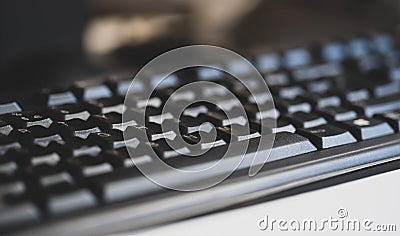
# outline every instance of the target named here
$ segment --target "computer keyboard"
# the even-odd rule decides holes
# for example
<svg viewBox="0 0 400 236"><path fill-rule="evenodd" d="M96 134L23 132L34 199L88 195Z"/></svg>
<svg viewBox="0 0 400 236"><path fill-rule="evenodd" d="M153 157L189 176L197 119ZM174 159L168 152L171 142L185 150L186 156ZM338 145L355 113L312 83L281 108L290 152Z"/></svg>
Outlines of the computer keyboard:
<svg viewBox="0 0 400 236"><path fill-rule="evenodd" d="M244 185L258 186L246 192L269 194L268 190L280 191L289 188L295 184L305 184L325 178L397 159L400 153L400 55L392 36L385 34L374 34L341 41L328 42L315 47L301 47L267 52L259 51L248 58L260 71L272 92L275 106L274 110L259 110L249 94L231 81L222 72L210 69L194 68L181 71L164 82L148 101L143 99L140 86L136 86L133 101L137 109L146 109L145 123L141 124L135 119L122 121L122 113L130 113L129 117L135 117L137 111L129 109L124 105L124 100L133 76L117 76L77 82L67 88L45 89L37 92L28 102L0 100L0 232L36 232L52 234L58 230L64 234L104 232L115 232L125 228L138 228L193 216L245 201ZM217 160L222 156L228 143L238 143L246 139L250 144L247 153L254 152L261 134L261 119L278 119L272 131L276 136L268 163L254 179L245 179L243 170L249 167L245 164L226 182L241 184L220 196L216 191L214 200L206 190L189 194L166 190L147 180L134 165L126 148L133 148L136 162L151 165L153 157L147 152L145 146L153 148L158 156L172 167L189 167ZM181 117L175 117L171 114L162 114L163 103L179 86L197 80L214 81L230 89L241 101L248 117L239 116L228 119L221 109L237 109L219 88L203 88L204 95L219 97L218 105L199 102L185 109ZM189 144L201 143L205 149L212 147L207 153L197 158L184 156L191 151L183 145L178 152L170 148L166 140L173 140L179 135ZM200 126L205 122L210 122L217 129L217 139L208 141L201 140L201 132L207 132L207 126ZM181 133L162 130L160 125L178 122ZM172 199L175 195L179 195L173 204L167 201L169 211L162 211L163 205L157 204L159 200ZM234 126L250 125L250 135L241 135ZM187 92L176 99L195 100L196 94ZM231 63L228 69L241 71L241 64ZM128 128L138 135L124 138L123 134ZM187 196L200 196L204 201L181 199ZM143 223L146 213L152 214L154 221ZM141 139L140 134L146 134L150 142ZM122 228L120 221L127 223ZM215 201L226 201L219 205ZM120 210L112 214L114 208Z"/></svg>

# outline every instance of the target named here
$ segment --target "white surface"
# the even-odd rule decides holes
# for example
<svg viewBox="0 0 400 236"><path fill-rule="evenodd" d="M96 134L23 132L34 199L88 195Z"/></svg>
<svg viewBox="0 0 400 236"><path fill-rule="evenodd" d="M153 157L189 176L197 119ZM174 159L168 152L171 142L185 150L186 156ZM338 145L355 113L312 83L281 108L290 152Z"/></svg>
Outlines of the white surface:
<svg viewBox="0 0 400 236"><path fill-rule="evenodd" d="M275 231L268 230L262 231L257 227L257 223L267 214L270 219L285 219L289 222L293 219L297 219L300 223L305 219L313 219L321 225L321 221L330 217L335 219L339 219L337 212L339 208L345 208L349 216L342 218L347 222L354 219L362 221L368 219L372 221L372 228L377 224L395 224L397 228L397 232L367 232L363 231L355 232L343 231L335 232L326 227L324 231L318 233L322 235L331 235L341 233L348 235L400 235L400 170L391 172L382 174L310 192L290 197L220 213L214 214L159 227L138 233L138 235L199 235L203 236L214 235L273 235L285 233L279 230L275 224ZM300 231L295 232L291 231L292 235L304 235L317 234L313 231Z"/></svg>

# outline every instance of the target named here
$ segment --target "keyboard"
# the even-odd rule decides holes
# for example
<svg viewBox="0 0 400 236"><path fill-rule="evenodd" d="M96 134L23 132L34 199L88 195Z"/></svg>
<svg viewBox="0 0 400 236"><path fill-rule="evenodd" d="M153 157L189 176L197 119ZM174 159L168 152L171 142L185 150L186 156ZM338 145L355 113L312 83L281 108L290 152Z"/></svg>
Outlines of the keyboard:
<svg viewBox="0 0 400 236"><path fill-rule="evenodd" d="M136 112L125 106L124 101L134 74L119 74L75 82L67 87L42 89L25 101L0 99L0 231L9 233L53 235L72 234L103 234L143 228L212 212L293 188L369 167L398 160L400 155L400 53L392 36L384 33L376 33L339 40L324 41L317 45L253 51L246 56L263 76L272 94L275 108L260 111L247 91L219 71L195 67L179 71L156 90L147 102L140 95L141 86L134 87L138 95L132 98L137 109L145 109L145 121L142 125L135 119L123 120L124 114ZM178 168L192 168L215 162L221 157L229 143L235 144L245 141L250 143L245 155L254 154L261 135L261 119L276 119L276 126L270 130L276 137L268 159L257 175L249 179L248 168L253 163L245 158L236 171L220 184L202 191L180 192L163 188L145 178L135 164L152 165L154 159L146 149L151 148L165 163ZM233 109L222 90L205 87L201 92L222 101L219 105L197 102L186 108L180 117L162 114L165 101L177 88L194 81L211 81L222 85L238 97L247 116L227 118L222 109ZM178 136L192 144L200 143L210 149L199 157L193 158L187 155L190 150L181 147L179 152L168 146L166 140L173 140ZM207 132L207 127L200 128L207 121L217 129L216 139L208 142L201 139L202 132ZM162 130L159 125L177 122L180 132ZM250 126L251 134L243 136L235 131L237 126ZM185 100L195 100L197 94L190 92L179 97ZM125 130L133 130L138 136L124 137ZM146 143L138 137L143 134L151 141ZM190 186L192 180L187 179L182 182ZM134 150L132 158L128 149ZM255 155L266 155L262 151ZM241 67L233 64L232 69Z"/></svg>

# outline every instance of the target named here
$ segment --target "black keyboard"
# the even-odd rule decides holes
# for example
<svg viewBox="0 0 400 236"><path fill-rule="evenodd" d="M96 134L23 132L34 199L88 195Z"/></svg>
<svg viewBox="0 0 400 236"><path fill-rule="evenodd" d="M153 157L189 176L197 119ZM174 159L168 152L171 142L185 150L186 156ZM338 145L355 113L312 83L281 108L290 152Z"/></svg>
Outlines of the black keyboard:
<svg viewBox="0 0 400 236"><path fill-rule="evenodd" d="M28 102L0 100L0 231L54 235L63 234L93 234L141 228L211 212L292 188L368 167L397 160L400 153L400 53L392 36L385 34L374 34L341 41L325 42L318 46L292 48L265 52L259 51L248 58L260 71L272 92L275 106L273 110L259 110L247 93L222 73L193 68L180 71L152 95L147 104L141 99L139 86L134 101L138 109L146 109L146 122L140 125L135 119L122 122L122 113L135 113L124 105L124 99L133 75L118 75L100 79L77 82L69 87L44 89L36 93ZM136 162L151 165L153 157L145 150L150 147L164 162L177 167L199 166L219 159L228 143L249 142L248 154L252 153L260 137L261 119L276 119L276 126L271 130L276 136L270 156L259 174L249 179L247 175L250 163L243 163L227 180L213 188L197 192L183 193L164 189L146 179L135 166L127 150L132 147ZM220 108L225 106L232 110L223 92L217 89L205 88L204 93L220 98L222 106L204 103L195 103L186 109L180 117L167 115L160 118L163 105L168 96L180 86L198 80L208 80L224 85L238 97L248 117L228 119ZM166 139L174 140L179 134L187 143L198 143L204 130L199 125L209 121L217 130L217 139L201 144L212 148L198 159L184 156L185 146L177 152L168 146ZM170 132L160 129L160 123L179 122L180 133ZM150 142L145 142L138 137L123 137L125 129L132 129L149 137ZM234 127L249 124L251 135L241 136ZM183 94L181 98L194 100L197 94Z"/></svg>

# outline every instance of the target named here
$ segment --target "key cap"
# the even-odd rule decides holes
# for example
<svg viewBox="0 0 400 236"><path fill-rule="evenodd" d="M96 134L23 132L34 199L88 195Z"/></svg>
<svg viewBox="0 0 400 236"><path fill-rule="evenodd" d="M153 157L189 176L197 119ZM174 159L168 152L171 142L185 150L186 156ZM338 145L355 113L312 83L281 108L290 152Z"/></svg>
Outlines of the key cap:
<svg viewBox="0 0 400 236"><path fill-rule="evenodd" d="M75 119L80 119L84 121L85 121L90 117L90 113L87 109L85 105L81 103L77 103L79 104L67 104L59 106L53 106L51 107L46 111L53 120L58 121L67 121Z"/></svg>
<svg viewBox="0 0 400 236"><path fill-rule="evenodd" d="M276 134L273 146L271 153L266 162L270 162L299 155L311 152L318 149L306 138L300 135L287 132L280 132Z"/></svg>
<svg viewBox="0 0 400 236"><path fill-rule="evenodd" d="M126 108L124 104L124 98L122 97L114 97L112 98L104 98L96 100L92 100L87 102L87 110L92 114L106 114L114 112L122 114L125 112Z"/></svg>
<svg viewBox="0 0 400 236"><path fill-rule="evenodd" d="M140 141L135 135L130 135L130 131L126 133L126 137L124 138L123 132L119 130L111 130L106 133L103 132L91 134L88 139L90 144L91 143L96 144L100 146L105 149L118 149L123 148L127 146L136 148L139 145Z"/></svg>
<svg viewBox="0 0 400 236"><path fill-rule="evenodd" d="M373 41L374 45L378 52L385 54L392 52L395 48L395 40L391 35L387 34L383 33L385 34L378 34L373 37Z"/></svg>
<svg viewBox="0 0 400 236"><path fill-rule="evenodd" d="M351 110L341 107L323 107L325 108L318 109L317 112L326 118L331 121L342 121L351 120L357 118L357 114L355 111Z"/></svg>
<svg viewBox="0 0 400 236"><path fill-rule="evenodd" d="M2 174L11 175L15 173L18 168L17 164L14 159L14 158L11 157L11 155L5 155L0 158L0 174Z"/></svg>
<svg viewBox="0 0 400 236"><path fill-rule="evenodd" d="M265 79L268 86L287 86L290 82L289 76L288 76L287 72L283 71L284 72L279 72L267 74L264 75L264 79Z"/></svg>
<svg viewBox="0 0 400 236"><path fill-rule="evenodd" d="M309 64L312 62L312 59L310 54L307 49L303 48L293 48L295 49L290 49L285 52L283 56L283 60L286 67L291 68L296 68L308 65Z"/></svg>
<svg viewBox="0 0 400 236"><path fill-rule="evenodd" d="M75 174L81 178L85 178L89 177L96 176L112 172L114 169L113 165L111 164L110 159L106 157L108 156L102 155L100 155L95 157L87 156L83 156L76 158L72 160L71 161L73 168L73 170L72 170ZM116 163L117 159L115 157L114 162ZM122 161L121 163L116 164L117 165L122 165Z"/></svg>
<svg viewBox="0 0 400 236"><path fill-rule="evenodd" d="M9 137L2 135L0 135L0 155L4 155L5 154L10 150L16 149L20 149L22 147L20 143L16 141L15 141Z"/></svg>
<svg viewBox="0 0 400 236"><path fill-rule="evenodd" d="M375 82L369 85L370 86L370 92L373 96L378 98L392 95L399 93L400 93L400 86L399 82L395 81L391 81L393 82Z"/></svg>
<svg viewBox="0 0 400 236"><path fill-rule="evenodd" d="M284 87L280 86L271 87L271 93L280 98L289 99L294 99L303 93L304 91L300 86L294 85L292 86L288 86Z"/></svg>
<svg viewBox="0 0 400 236"><path fill-rule="evenodd" d="M322 58L326 61L339 62L343 61L348 57L348 53L347 49L345 45L339 42L331 42L323 45L321 50Z"/></svg>
<svg viewBox="0 0 400 236"><path fill-rule="evenodd" d="M256 64L258 69L262 72L270 72L278 70L281 66L281 58L279 54L278 53L270 52L271 53L266 53L262 54L256 58Z"/></svg>
<svg viewBox="0 0 400 236"><path fill-rule="evenodd" d="M13 127L9 124L3 120L0 119L0 134L6 135L6 136L10 134L10 133L13 129Z"/></svg>
<svg viewBox="0 0 400 236"><path fill-rule="evenodd" d="M168 74L153 75L150 77L148 79L150 86L150 88L159 90L168 88L177 87L179 84L179 80L178 76L174 73L175 74L171 74L167 75Z"/></svg>
<svg viewBox="0 0 400 236"><path fill-rule="evenodd" d="M283 113L290 113L303 112L307 112L305 113L311 112L312 107L311 106L309 103L301 99L299 99L289 100L276 98L275 100L275 104L279 111L280 111Z"/></svg>
<svg viewBox="0 0 400 236"><path fill-rule="evenodd" d="M261 136L259 132L251 125L248 127L250 129L247 129L243 126L238 125L234 124L234 125L222 127L217 127L217 132L219 137L221 137L227 142L238 142L251 139L260 137Z"/></svg>
<svg viewBox="0 0 400 236"><path fill-rule="evenodd" d="M263 110L260 111L258 106L254 104L246 104L244 107L249 118L252 119L259 120L267 118L272 118L277 119L280 115L280 113L276 108L268 109L268 107L262 107L260 108L265 108L267 109Z"/></svg>
<svg viewBox="0 0 400 236"><path fill-rule="evenodd" d="M82 101L86 101L98 99L103 98L107 98L112 96L112 92L110 88L101 82L96 80L83 80L85 81L81 81L75 82L75 83L72 89L72 90L78 99Z"/></svg>
<svg viewBox="0 0 400 236"><path fill-rule="evenodd" d="M77 99L74 94L70 91L62 89L54 89L44 88L32 98L34 103L42 107L57 106L66 104L77 103Z"/></svg>
<svg viewBox="0 0 400 236"><path fill-rule="evenodd" d="M294 124L294 126L298 127L299 128L310 128L325 124L328 122L322 117L315 114L300 112L296 112L298 113L289 114L282 117L284 119Z"/></svg>
<svg viewBox="0 0 400 236"><path fill-rule="evenodd" d="M301 135L307 137L317 148L322 149L333 147L356 142L357 140L352 136L350 132L330 124L325 124L327 125L323 125L307 129L301 128L297 129L297 132Z"/></svg>
<svg viewBox="0 0 400 236"><path fill-rule="evenodd" d="M189 116L182 116L181 115L179 124L180 130L183 133L188 134L200 131L201 129L201 131L209 133L213 128L213 125L212 125L205 119L194 118Z"/></svg>
<svg viewBox="0 0 400 236"><path fill-rule="evenodd" d="M292 124L287 121L280 118L276 120L276 127L272 128L272 130L271 131L271 127L265 127L265 128L267 131L268 132L272 131L273 133L288 132L293 133L297 130L296 129ZM256 120L251 123L256 126L253 127L260 132L261 130L261 122L260 120ZM273 122L267 118L264 124L273 124Z"/></svg>
<svg viewBox="0 0 400 236"><path fill-rule="evenodd" d="M131 73L117 74L109 76L109 77L106 83L111 90L116 94L120 96L124 96L127 94L128 90L132 93L137 93L144 92L145 90L145 85L143 82L139 81L135 81L135 86L130 87L131 84L133 80L133 76L137 73L133 72Z"/></svg>
<svg viewBox="0 0 400 236"><path fill-rule="evenodd" d="M360 113L363 114L368 117L372 117L373 115L382 113L393 110L400 109L400 96L398 95L393 95L395 96L383 97L385 98L372 99L365 101L361 101L353 103L353 108Z"/></svg>
<svg viewBox="0 0 400 236"><path fill-rule="evenodd" d="M12 102L4 103L0 103L0 115L16 112L21 112L22 110L20 106L17 102L13 101Z"/></svg>
<svg viewBox="0 0 400 236"><path fill-rule="evenodd" d="M46 208L50 215L58 215L68 213L75 211L93 207L97 206L97 200L93 193L92 193L87 189L82 188L78 188L74 189L74 188L67 189L63 186L58 189L49 190L45 193L47 197L45 201Z"/></svg>
<svg viewBox="0 0 400 236"><path fill-rule="evenodd" d="M131 114L128 110L125 117L127 121L122 123L122 115L118 113L115 113L115 112L102 115L94 115L90 118L90 122L93 122L93 124L97 124L102 130L106 131L114 129L125 131L127 127L135 125L139 125L138 124L135 119L135 114L131 115Z"/></svg>
<svg viewBox="0 0 400 236"><path fill-rule="evenodd" d="M386 112L382 114L378 115L376 115L376 118L383 120L389 123L396 132L399 132L400 130L400 112L399 110L395 110L395 111Z"/></svg>
<svg viewBox="0 0 400 236"><path fill-rule="evenodd" d="M313 93L321 93L321 94L329 92L333 87L333 81L330 79L321 79L323 80L318 80L310 82L305 84L306 90Z"/></svg>
<svg viewBox="0 0 400 236"><path fill-rule="evenodd" d="M222 68L219 66L215 65L212 67L198 67L196 70L197 78L201 81L210 81L221 80L224 76L224 72L215 68Z"/></svg>
<svg viewBox="0 0 400 236"><path fill-rule="evenodd" d="M319 108L321 108L329 106L339 106L341 105L341 101L339 97L336 94L328 93L323 94L313 93L302 94L301 98L308 102L313 106Z"/></svg>
<svg viewBox="0 0 400 236"><path fill-rule="evenodd" d="M205 105L201 104L196 104L196 103L188 107L184 110L182 114L186 116L194 117L195 118L199 116L199 114L205 114L209 111L209 107Z"/></svg>
<svg viewBox="0 0 400 236"><path fill-rule="evenodd" d="M41 114L36 112L31 111L29 112L16 112L8 114L2 116L2 118L14 127L17 128L27 128L35 126L41 126L45 128L49 128L53 121L52 119Z"/></svg>
<svg viewBox="0 0 400 236"><path fill-rule="evenodd" d="M352 84L354 85L347 85L339 90L335 91L342 96L344 100L346 100L350 102L355 102L364 100L368 100L370 96L369 93L368 89L367 89L364 87L360 86L360 84L364 84L365 82L360 81L356 81Z"/></svg>
<svg viewBox="0 0 400 236"><path fill-rule="evenodd" d="M355 38L350 41L348 45L350 54L353 58L361 58L368 55L372 50L372 44L367 39L359 37L360 38Z"/></svg>
<svg viewBox="0 0 400 236"><path fill-rule="evenodd" d="M85 122L81 120L75 119L64 122L59 122L57 123L57 127L58 127L62 136L66 139L72 138L73 137L77 137L83 139L87 139L87 138L91 133L95 133L103 131L97 126L97 125L90 122Z"/></svg>
<svg viewBox="0 0 400 236"><path fill-rule="evenodd" d="M313 80L326 77L332 77L341 75L343 73L343 69L340 64L336 63L326 63L322 64L319 64L297 69L292 72L294 80L301 81Z"/></svg>
<svg viewBox="0 0 400 236"><path fill-rule="evenodd" d="M206 133L202 131L198 132L196 132L189 134L187 134L183 135L183 139L190 144L194 145L195 144L200 144L200 149L203 150L207 150L209 149L218 147L223 146L227 144L227 142L220 137L216 137L216 139L215 140L211 140L211 137ZM202 137L206 138L202 140L201 137Z"/></svg>
<svg viewBox="0 0 400 236"><path fill-rule="evenodd" d="M234 111L231 113L235 116L230 119L228 118L223 111L212 111L205 114L201 114L199 117L202 119L207 120L214 124L216 126L225 126L234 124L245 125L248 121L246 117L244 116L247 114L241 115L240 111Z"/></svg>
<svg viewBox="0 0 400 236"><path fill-rule="evenodd" d="M22 201L17 203L11 204L0 204L0 228L4 230L14 228L23 224L30 223L38 222L41 218L41 214L37 206L30 201Z"/></svg>
<svg viewBox="0 0 400 236"><path fill-rule="evenodd" d="M365 140L392 134L394 133L393 129L385 122L372 118L359 118L357 119L338 123L338 126L339 125L345 129L349 130L358 140Z"/></svg>

